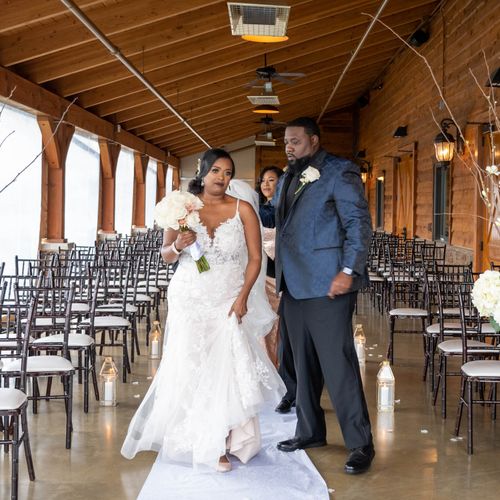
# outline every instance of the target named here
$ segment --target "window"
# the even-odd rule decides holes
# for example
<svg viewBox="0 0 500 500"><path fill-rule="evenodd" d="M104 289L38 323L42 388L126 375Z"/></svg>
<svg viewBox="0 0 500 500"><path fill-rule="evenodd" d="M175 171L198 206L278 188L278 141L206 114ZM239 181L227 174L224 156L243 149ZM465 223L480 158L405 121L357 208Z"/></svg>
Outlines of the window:
<svg viewBox="0 0 500 500"><path fill-rule="evenodd" d="M383 229L384 225L384 177L379 177L376 181L376 229Z"/></svg>
<svg viewBox="0 0 500 500"><path fill-rule="evenodd" d="M434 182L433 205L433 239L448 242L449 236L449 198L448 194L449 190L449 167L436 164L434 167Z"/></svg>
<svg viewBox="0 0 500 500"><path fill-rule="evenodd" d="M145 223L146 227L153 228L154 224L154 210L156 203L157 174L157 161L150 159L147 167L146 178L146 196L145 219Z"/></svg>
<svg viewBox="0 0 500 500"><path fill-rule="evenodd" d="M134 178L134 159L133 152L126 148L122 147L118 159L115 177L115 230L123 235L130 234L131 230L132 220L133 194Z"/></svg>
<svg viewBox="0 0 500 500"><path fill-rule="evenodd" d="M100 154L97 139L78 130L73 136L67 155L65 175L65 237L69 242L73 242L78 245L93 246L96 239L98 210L98 202L100 175Z"/></svg>
<svg viewBox="0 0 500 500"><path fill-rule="evenodd" d="M41 202L41 155L37 157L41 152L42 146L41 133L38 125L35 116L10 106L6 105L0 115L0 190L6 189L0 193L0 262L5 262L5 274L14 273L14 258L16 254L22 258L36 258L39 245ZM25 167L28 167L13 183L6 187Z"/></svg>
<svg viewBox="0 0 500 500"><path fill-rule="evenodd" d="M166 187L165 192L167 193L172 191L173 189L173 167L169 165L167 168L166 181Z"/></svg>

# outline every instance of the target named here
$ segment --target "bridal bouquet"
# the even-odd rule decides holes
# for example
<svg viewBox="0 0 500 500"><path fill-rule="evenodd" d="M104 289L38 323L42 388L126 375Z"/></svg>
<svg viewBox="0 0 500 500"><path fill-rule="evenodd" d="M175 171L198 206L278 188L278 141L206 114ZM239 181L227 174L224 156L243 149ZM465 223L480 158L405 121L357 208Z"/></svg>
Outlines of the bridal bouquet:
<svg viewBox="0 0 500 500"><path fill-rule="evenodd" d="M154 218L158 225L163 228L169 228L183 232L193 228L199 224L200 220L198 211L203 207L203 202L196 196L188 192L172 191L165 196L156 206L154 212ZM211 269L198 242L197 241L187 248L195 261L200 273Z"/></svg>
<svg viewBox="0 0 500 500"><path fill-rule="evenodd" d="M492 325L498 332L500 329L500 271L495 271L487 270L483 272L475 283L472 292L472 299L474 304L482 316L489 317Z"/></svg>

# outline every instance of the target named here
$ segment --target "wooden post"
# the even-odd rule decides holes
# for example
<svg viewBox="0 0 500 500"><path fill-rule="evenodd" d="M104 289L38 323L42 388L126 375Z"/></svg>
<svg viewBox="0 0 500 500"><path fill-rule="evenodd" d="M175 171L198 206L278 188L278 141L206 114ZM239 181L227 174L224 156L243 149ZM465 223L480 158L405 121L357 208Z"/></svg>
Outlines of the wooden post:
<svg viewBox="0 0 500 500"><path fill-rule="evenodd" d="M172 188L173 190L177 190L180 189L180 171L179 167L174 167L173 170L173 175Z"/></svg>
<svg viewBox="0 0 500 500"><path fill-rule="evenodd" d="M100 159L100 187L99 200L98 223L97 228L104 233L116 233L115 226L115 202L116 168L120 150L121 148L120 144L108 141L104 139L99 139Z"/></svg>
<svg viewBox="0 0 500 500"><path fill-rule="evenodd" d="M168 165L163 162L157 161L157 180L156 199L156 203L162 200L166 193L166 177Z"/></svg>
<svg viewBox="0 0 500 500"><path fill-rule="evenodd" d="M149 160L149 156L136 152L134 154L134 179L133 202L132 225L136 227L145 227L145 213L146 191L146 173Z"/></svg>
<svg viewBox="0 0 500 500"><path fill-rule="evenodd" d="M64 235L65 189L65 169L66 159L71 139L75 129L73 125L66 123L61 123L58 127L55 118L47 116L39 116L37 120L41 131L43 152L42 157L42 183L40 237L49 242L59 243L66 242Z"/></svg>

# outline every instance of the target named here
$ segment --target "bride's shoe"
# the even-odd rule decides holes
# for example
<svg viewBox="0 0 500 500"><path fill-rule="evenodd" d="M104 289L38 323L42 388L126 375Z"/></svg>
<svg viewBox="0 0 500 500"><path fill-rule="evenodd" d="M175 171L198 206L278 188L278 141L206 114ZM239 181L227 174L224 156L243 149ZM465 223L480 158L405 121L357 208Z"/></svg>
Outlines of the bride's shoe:
<svg viewBox="0 0 500 500"><path fill-rule="evenodd" d="M227 455L225 455L221 457L217 466L217 472L228 472L232 470L232 466L231 463L228 458Z"/></svg>

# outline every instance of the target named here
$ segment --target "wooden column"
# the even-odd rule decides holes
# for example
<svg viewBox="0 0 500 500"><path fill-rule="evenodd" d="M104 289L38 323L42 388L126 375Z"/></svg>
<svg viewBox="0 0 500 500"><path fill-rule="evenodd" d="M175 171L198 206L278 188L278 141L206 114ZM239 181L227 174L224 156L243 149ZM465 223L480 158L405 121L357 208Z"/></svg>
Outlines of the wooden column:
<svg viewBox="0 0 500 500"><path fill-rule="evenodd" d="M65 242L64 233L65 187L65 168L67 153L75 128L72 124L62 123L57 127L57 122L54 118L47 116L39 116L37 120L41 130L43 150L42 157L42 185L40 233L40 238L50 242L58 243Z"/></svg>
<svg viewBox="0 0 500 500"><path fill-rule="evenodd" d="M108 141L103 139L99 139L100 159L100 191L99 195L98 228L104 233L116 233L115 226L115 180L116 168L121 145L113 142Z"/></svg>
<svg viewBox="0 0 500 500"><path fill-rule="evenodd" d="M173 170L172 190L176 190L180 189L180 171L179 167L174 167Z"/></svg>
<svg viewBox="0 0 500 500"><path fill-rule="evenodd" d="M146 174L149 157L140 153L134 152L134 179L133 202L132 225L138 227L145 227L145 213L146 191Z"/></svg>
<svg viewBox="0 0 500 500"><path fill-rule="evenodd" d="M163 162L157 161L157 180L156 199L156 203L162 200L166 193L166 177L168 165Z"/></svg>

